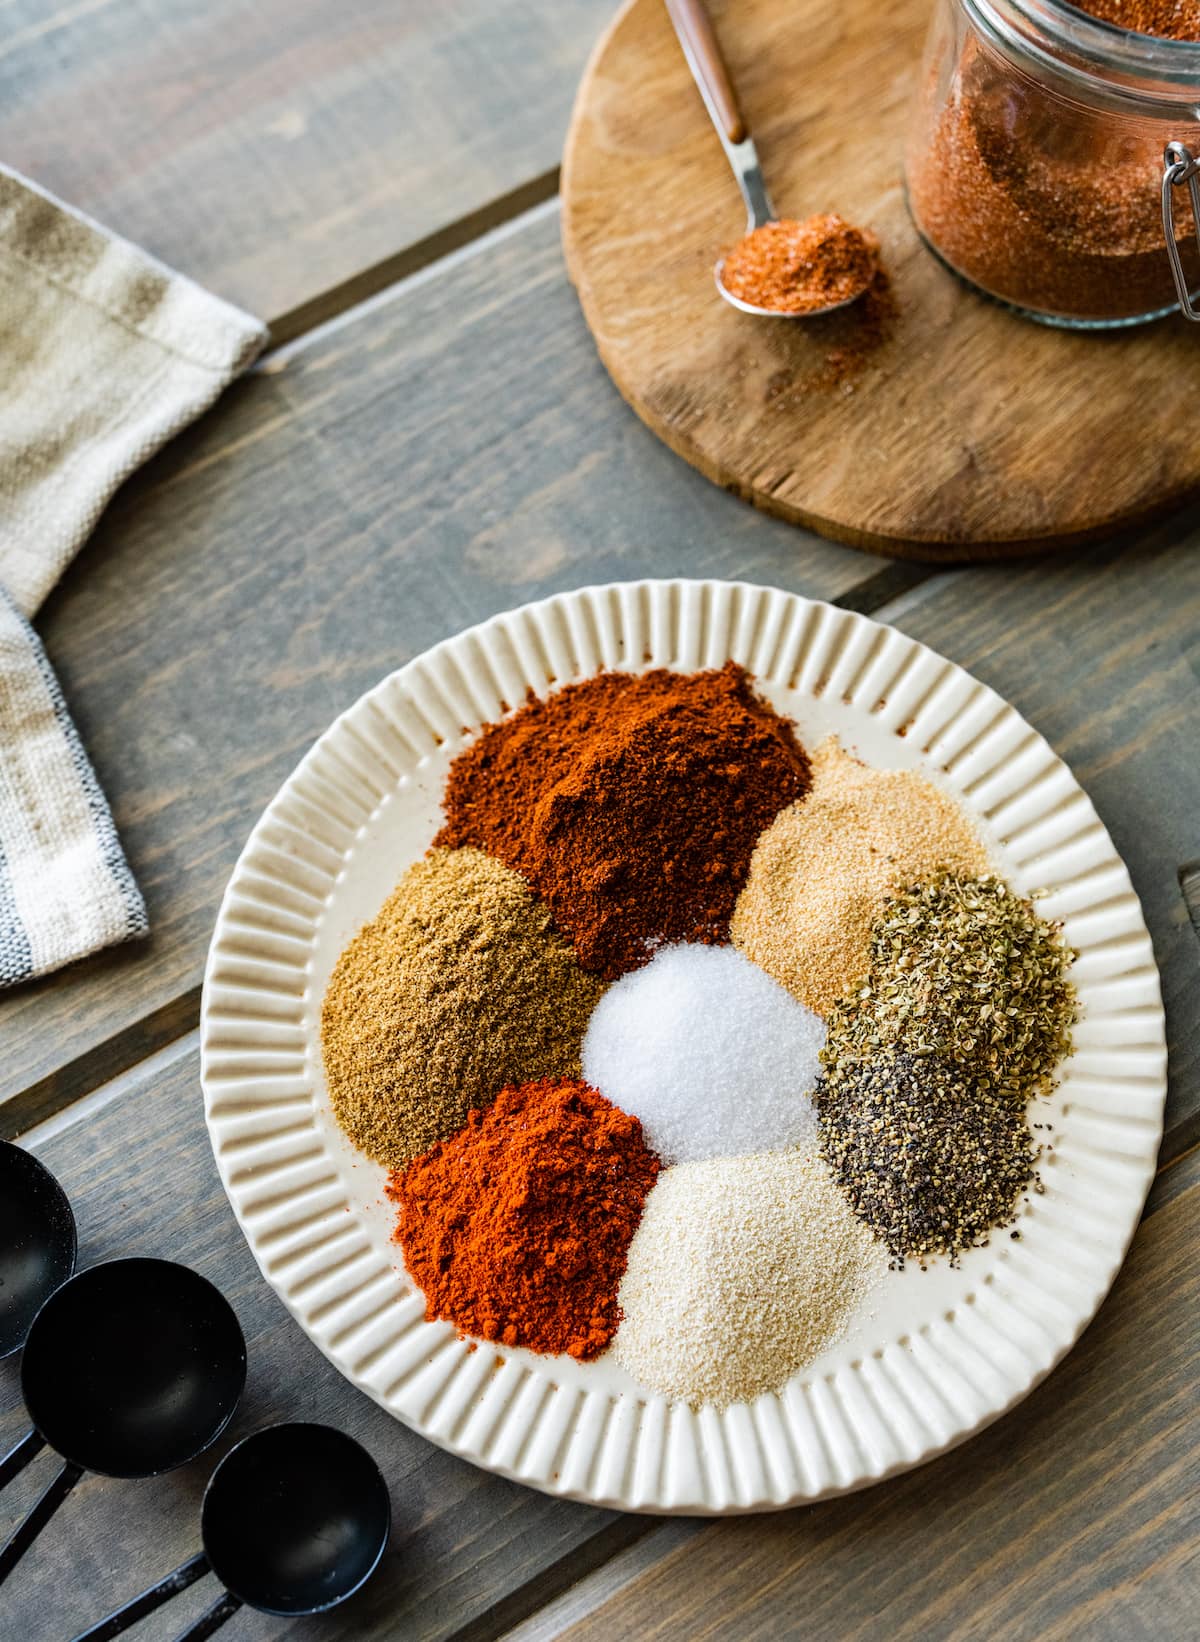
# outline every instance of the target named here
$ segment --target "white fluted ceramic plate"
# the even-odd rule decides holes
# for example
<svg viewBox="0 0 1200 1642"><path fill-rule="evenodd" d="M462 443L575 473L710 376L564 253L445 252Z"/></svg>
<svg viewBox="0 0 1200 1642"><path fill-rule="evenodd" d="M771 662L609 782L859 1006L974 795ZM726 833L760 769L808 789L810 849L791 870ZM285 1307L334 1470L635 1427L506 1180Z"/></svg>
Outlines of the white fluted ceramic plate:
<svg viewBox="0 0 1200 1642"><path fill-rule="evenodd" d="M718 582L645 582L582 590L499 616L438 646L385 680L331 725L255 826L223 899L206 970L202 1023L202 1072L209 1129L221 1177L258 1264L302 1327L348 1379L429 1439L480 1465L556 1494L632 1510L707 1514L771 1508L857 1488L941 1453L1010 1408L1059 1361L1094 1314L1121 1264L1153 1173L1165 1091L1164 1025L1153 950L1126 870L1085 794L1043 739L990 689L900 632L830 606L765 588ZM448 1324L425 1322L423 1300L405 1273L382 1192L384 1172L352 1151L329 1113L319 1047L319 1004L336 955L433 839L447 766L474 729L524 698L604 669L719 667L728 657L745 665L810 747L831 731L872 765L921 769L947 786L975 818L1001 870L1021 892L1046 891L1040 910L1064 921L1083 1011L1074 1054L1040 1120L1052 1122L1055 1148L1014 1241L1003 1233L961 1263L890 1275L842 1340L781 1390L745 1405L697 1411L648 1393L606 1358L587 1365L487 1345L471 1351Z"/></svg>

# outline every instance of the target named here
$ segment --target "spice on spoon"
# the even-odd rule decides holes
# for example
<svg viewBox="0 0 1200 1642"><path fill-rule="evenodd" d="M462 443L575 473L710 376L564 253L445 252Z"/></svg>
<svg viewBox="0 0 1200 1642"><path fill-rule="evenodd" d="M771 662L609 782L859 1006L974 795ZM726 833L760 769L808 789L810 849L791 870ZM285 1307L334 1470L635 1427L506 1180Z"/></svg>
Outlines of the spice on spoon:
<svg viewBox="0 0 1200 1642"><path fill-rule="evenodd" d="M720 280L728 294L752 306L784 314L816 313L854 300L869 290L879 270L878 242L874 235L852 225L830 212L803 220L781 219L753 229L726 254Z"/></svg>

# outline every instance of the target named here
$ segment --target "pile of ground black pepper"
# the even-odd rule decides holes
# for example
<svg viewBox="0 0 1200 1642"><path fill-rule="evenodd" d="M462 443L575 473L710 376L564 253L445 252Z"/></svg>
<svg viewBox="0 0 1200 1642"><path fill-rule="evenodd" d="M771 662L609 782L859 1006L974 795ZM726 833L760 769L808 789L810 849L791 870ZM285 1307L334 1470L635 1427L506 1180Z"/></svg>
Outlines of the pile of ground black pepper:
<svg viewBox="0 0 1200 1642"><path fill-rule="evenodd" d="M891 1050L844 1068L835 1088L822 1081L816 1089L821 1152L855 1210L887 1248L895 1264L940 1254L957 1255L987 1242L990 1231L1013 1220L1021 1195L1033 1183L1037 1152L1023 1111L996 1091L981 1091L966 1074L933 1056L919 1057Z"/></svg>
<svg viewBox="0 0 1200 1642"><path fill-rule="evenodd" d="M509 718L488 726L452 764L444 796L445 822L435 843L483 849L522 875L550 909L556 925L571 939L583 967L610 980L648 961L659 945L680 941L724 944L758 836L779 811L809 791L809 762L789 723L756 694L745 670L730 661L723 669L684 675L658 669L644 674L605 673L528 702Z"/></svg>
<svg viewBox="0 0 1200 1642"><path fill-rule="evenodd" d="M1067 972L1073 956L1057 927L1045 921L998 877L941 875L888 898L872 929L868 978L830 1010L822 1080L816 1090L822 1153L855 1208L887 1246L895 1261L944 1253L953 1256L986 1242L988 1231L1012 1220L1020 1194L1033 1180L1037 1152L1025 1113L1031 1097L1048 1092L1057 1066L1070 1049L1077 1000Z"/></svg>

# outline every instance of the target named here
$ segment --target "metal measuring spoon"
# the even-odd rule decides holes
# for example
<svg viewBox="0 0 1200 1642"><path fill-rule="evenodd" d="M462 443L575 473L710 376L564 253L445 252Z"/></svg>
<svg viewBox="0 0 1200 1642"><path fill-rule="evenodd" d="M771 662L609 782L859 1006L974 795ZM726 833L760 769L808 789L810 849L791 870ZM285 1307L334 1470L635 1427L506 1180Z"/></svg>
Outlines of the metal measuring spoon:
<svg viewBox="0 0 1200 1642"><path fill-rule="evenodd" d="M28 1332L21 1369L22 1392L34 1429L23 1443L54 1448L66 1463L0 1551L0 1583L6 1578L86 1470L121 1479L154 1476L193 1460L217 1439L234 1413L246 1379L245 1341L231 1306L211 1283L188 1267L157 1259L127 1258L96 1265L71 1278L45 1301Z"/></svg>
<svg viewBox="0 0 1200 1642"><path fill-rule="evenodd" d="M687 62L721 142L747 208L747 234L780 220L768 195L755 145L742 116L731 78L703 0L666 0L666 7ZM724 257L715 263L714 276L719 293L731 305L744 313L776 319L813 319L856 303L870 287L870 279L860 289L841 301L797 311L759 307L734 295L723 283Z"/></svg>
<svg viewBox="0 0 1200 1642"><path fill-rule="evenodd" d="M204 1496L201 1519L203 1550L157 1584L75 1638L73 1642L108 1642L211 1570L226 1588L224 1594L179 1637L177 1642L202 1642L243 1605L274 1615L293 1617L321 1613L345 1601L365 1584L381 1560L390 1533L390 1500L384 1479L367 1451L345 1433L320 1424L288 1423L266 1428L242 1440L217 1466Z"/></svg>

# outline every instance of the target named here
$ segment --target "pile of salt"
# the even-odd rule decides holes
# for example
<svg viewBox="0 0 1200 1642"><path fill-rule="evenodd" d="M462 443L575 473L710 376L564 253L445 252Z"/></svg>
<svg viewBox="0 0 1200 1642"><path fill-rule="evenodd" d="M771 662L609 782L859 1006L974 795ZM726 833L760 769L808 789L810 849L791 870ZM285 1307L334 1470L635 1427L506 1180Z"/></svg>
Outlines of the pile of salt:
<svg viewBox="0 0 1200 1642"><path fill-rule="evenodd" d="M624 1111L640 1118L648 1143L667 1164L794 1146L813 1138L816 1113L809 1096L816 1081L825 1033L824 1022L734 948L684 944L662 948L647 966L621 977L595 1008L583 1045L584 1078Z"/></svg>

